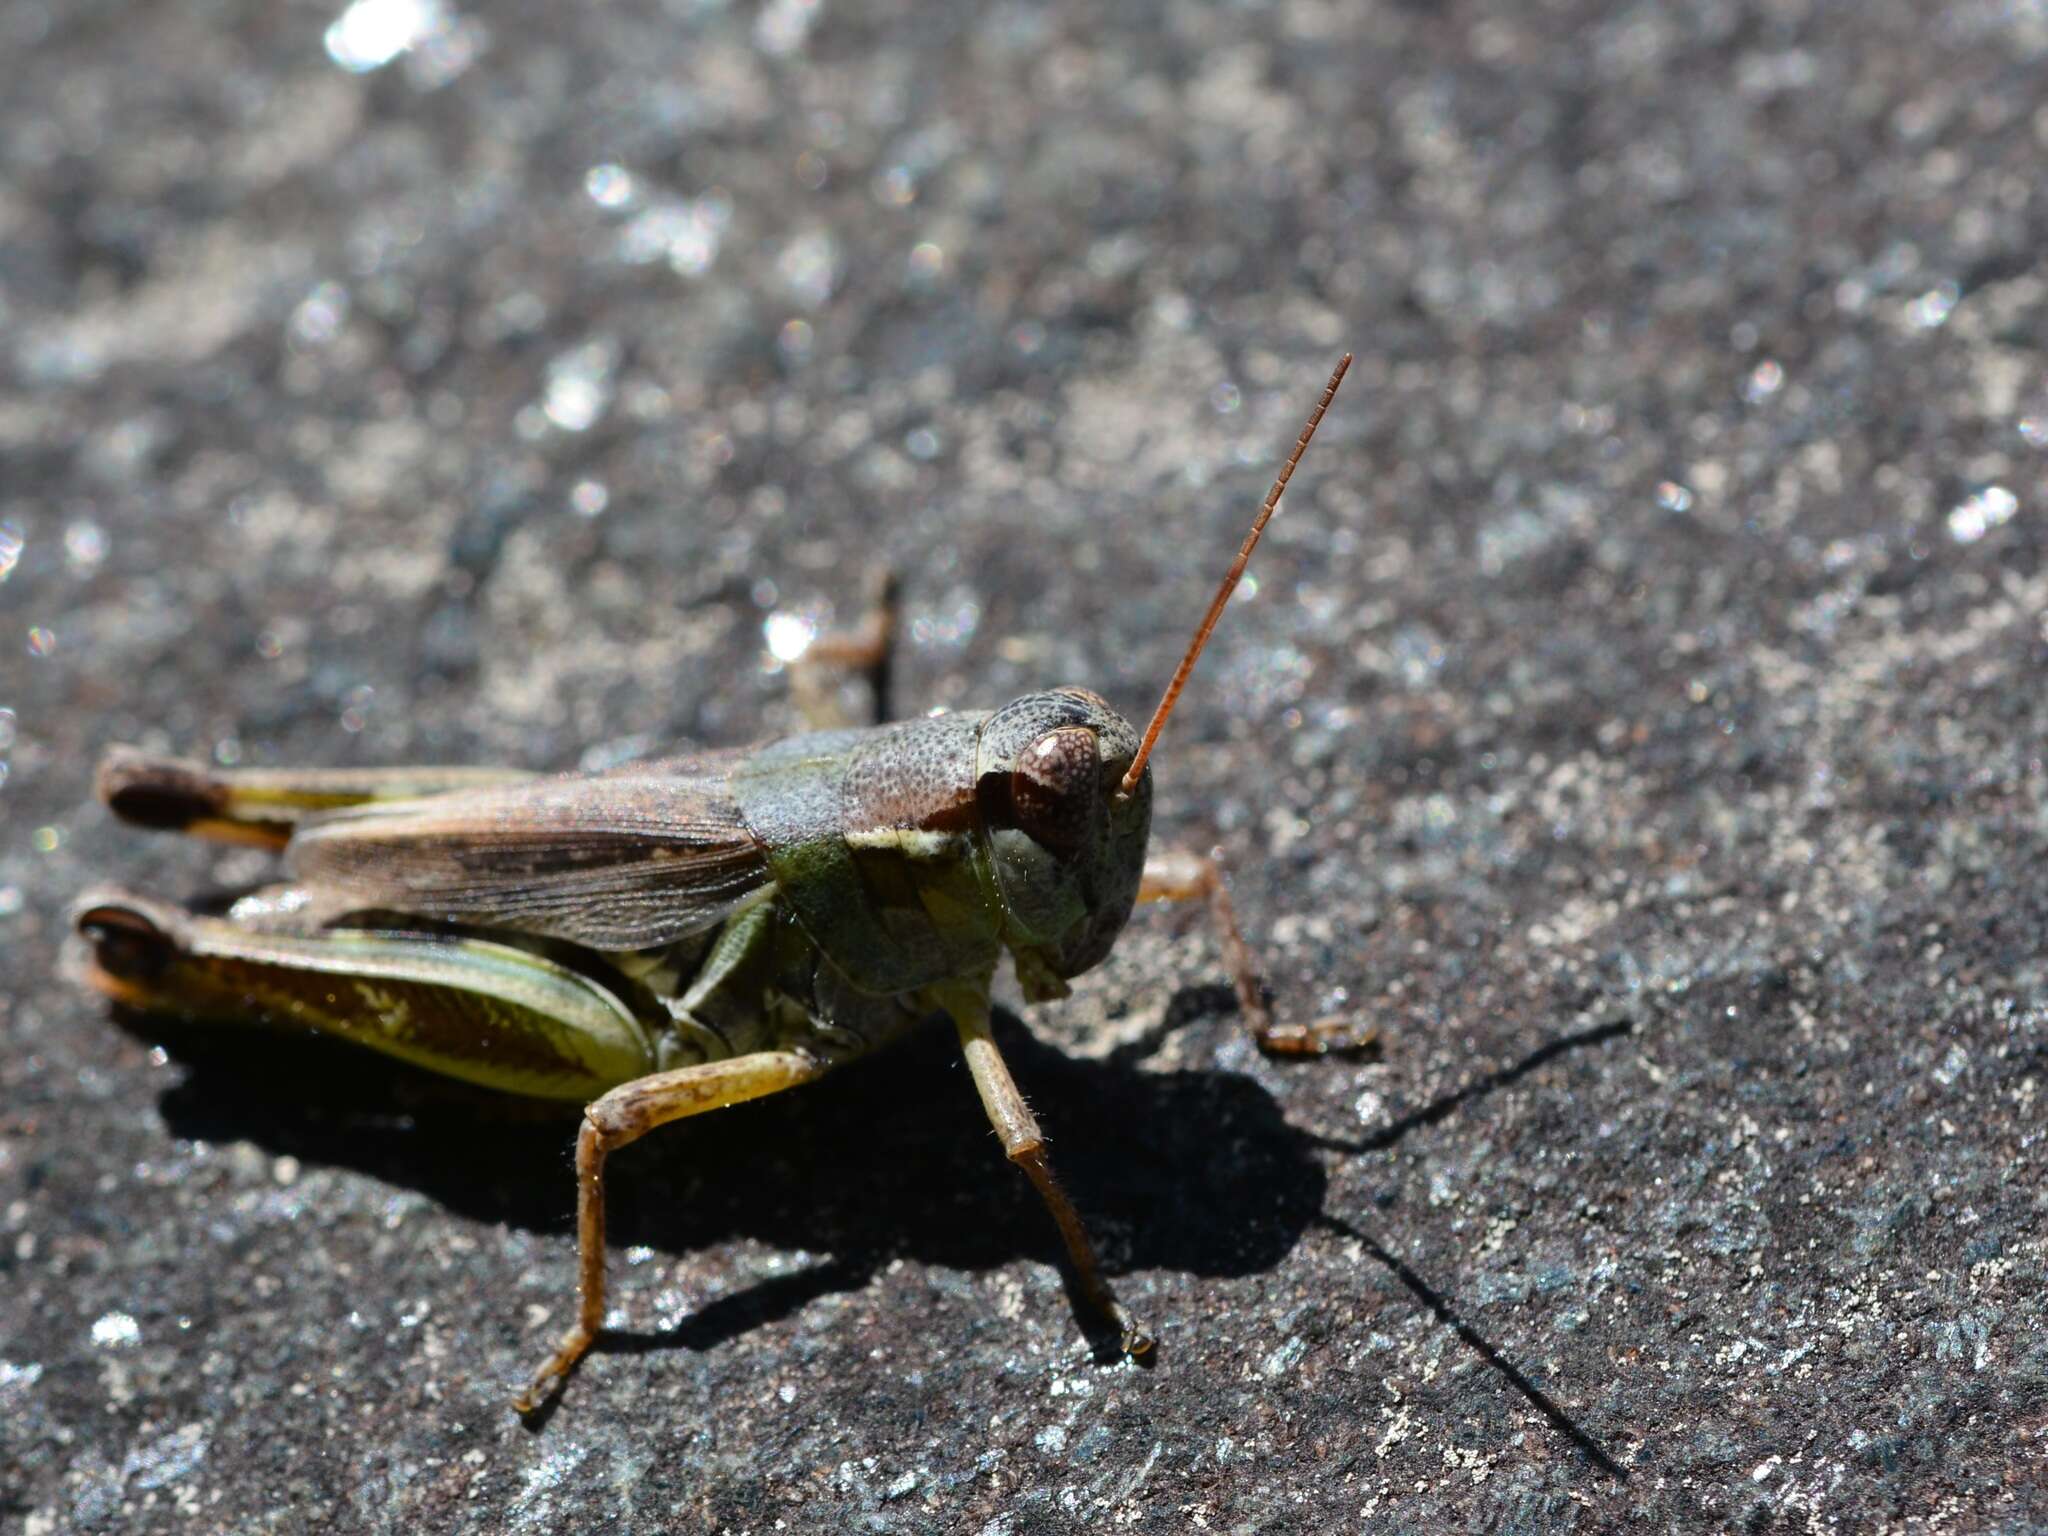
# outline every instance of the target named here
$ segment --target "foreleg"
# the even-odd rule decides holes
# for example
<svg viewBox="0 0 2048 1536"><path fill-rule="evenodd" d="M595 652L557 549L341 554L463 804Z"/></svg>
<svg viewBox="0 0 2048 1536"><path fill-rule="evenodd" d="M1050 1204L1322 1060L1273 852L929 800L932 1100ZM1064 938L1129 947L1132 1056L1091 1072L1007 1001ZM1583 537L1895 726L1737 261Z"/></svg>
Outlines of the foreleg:
<svg viewBox="0 0 2048 1536"><path fill-rule="evenodd" d="M1227 965L1231 972L1244 1021L1261 1050L1279 1055L1315 1055L1363 1050L1380 1038L1377 1026L1341 1019L1326 1019L1307 1024L1276 1024L1265 1002L1259 966L1236 921L1222 868L1215 859L1181 850L1161 850L1148 859L1140 885L1139 902L1205 900Z"/></svg>

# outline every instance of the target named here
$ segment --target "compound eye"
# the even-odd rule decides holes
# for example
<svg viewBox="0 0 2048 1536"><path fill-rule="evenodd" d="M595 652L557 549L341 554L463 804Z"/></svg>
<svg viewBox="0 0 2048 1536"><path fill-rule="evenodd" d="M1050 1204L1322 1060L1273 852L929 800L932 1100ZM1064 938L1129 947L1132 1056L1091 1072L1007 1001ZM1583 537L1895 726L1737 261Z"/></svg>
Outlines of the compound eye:
<svg viewBox="0 0 2048 1536"><path fill-rule="evenodd" d="M1011 810L1016 826L1057 857L1068 858L1082 850L1089 833L1100 776L1095 734L1085 727L1067 726L1048 733L1025 750L1011 776Z"/></svg>

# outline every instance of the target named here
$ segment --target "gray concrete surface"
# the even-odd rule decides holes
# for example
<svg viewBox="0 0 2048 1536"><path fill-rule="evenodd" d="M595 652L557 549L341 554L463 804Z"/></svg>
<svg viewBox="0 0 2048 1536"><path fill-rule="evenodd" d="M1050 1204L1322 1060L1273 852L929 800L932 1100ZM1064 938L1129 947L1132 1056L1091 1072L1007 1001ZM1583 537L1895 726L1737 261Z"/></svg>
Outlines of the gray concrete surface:
<svg viewBox="0 0 2048 1536"><path fill-rule="evenodd" d="M2043 1134L2048 1072L2048 703L2048 14L2036 0L1032 5L241 3L13 4L0 19L0 1162L0 1528L11 1532L824 1531L2037 1530L2048 1520ZM1283 1016L1355 1010L1390 1031L1378 1060L1288 1066L1250 1051L1201 924L1148 912L1074 998L1003 1034L1127 1292L1164 1338L1156 1369L1096 1361L1063 1292L1045 1219L996 1150L943 1034L810 1090L661 1136L618 1165L617 1337L534 1430L505 1401L565 1317L572 1278L567 1127L337 1053L275 1041L157 1047L58 978L65 902L99 878L181 895L261 878L262 860L121 831L88 798L94 756L118 740L254 763L615 759L658 742L740 743L790 726L786 682L763 665L763 625L845 617L877 559L908 578L903 708L986 703L1065 680L1146 709L1330 361L1360 361L1158 761L1162 834L1224 851Z"/></svg>

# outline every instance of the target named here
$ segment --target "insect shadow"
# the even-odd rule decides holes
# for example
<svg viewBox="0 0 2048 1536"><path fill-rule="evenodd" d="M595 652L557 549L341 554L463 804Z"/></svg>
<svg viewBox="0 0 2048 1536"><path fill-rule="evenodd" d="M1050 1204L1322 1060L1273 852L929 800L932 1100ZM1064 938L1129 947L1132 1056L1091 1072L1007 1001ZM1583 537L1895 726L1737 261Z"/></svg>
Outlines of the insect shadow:
<svg viewBox="0 0 2048 1536"><path fill-rule="evenodd" d="M1058 1264L1061 1248L1034 1196L1003 1162L948 1031L935 1027L804 1088L665 1129L626 1150L612 1194L611 1240L682 1255L738 1237L833 1257L709 1302L674 1327L650 1333L610 1329L599 1344L605 1351L705 1350L793 1313L821 1295L857 1289L893 1257L980 1271L1023 1258ZM1325 1210L1325 1155L1379 1152L1568 1053L1633 1033L1628 1018L1549 1039L1513 1064L1481 1075L1360 1138L1329 1138L1289 1125L1277 1100L1253 1079L1219 1070L1144 1071L1138 1065L1177 1030L1229 1011L1228 989L1196 985L1176 991L1160 1024L1099 1060L1070 1057L998 1011L994 1031L1055 1140L1061 1168L1103 1239L1107 1264L1229 1278L1274 1268L1312 1227L1351 1238L1610 1477L1628 1476L1591 1434L1469 1323L1451 1299L1369 1231ZM277 1154L353 1169L422 1193L463 1216L552 1233L574 1225L570 1155L578 1112L474 1089L317 1036L286 1036L251 1054L246 1030L205 1030L116 1010L125 1028L172 1051L189 1070L160 1100L172 1133L197 1140L247 1139ZM1074 1314L1105 1361L1121 1355L1077 1297Z"/></svg>
<svg viewBox="0 0 2048 1536"><path fill-rule="evenodd" d="M833 1256L830 1261L723 1298L659 1335L607 1334L605 1349L706 1348L795 1311L818 1295L859 1288L878 1267L896 1257L976 1272L1024 1258L1059 1265L1061 1244L1030 1186L1003 1159L949 1029L937 1026L803 1088L664 1129L621 1153L610 1189L610 1242L684 1255L737 1238ZM1069 1056L999 1010L994 1033L1045 1125L1059 1170L1098 1236L1110 1270L1159 1269L1220 1278L1260 1272L1278 1265L1321 1212L1327 1179L1314 1138L1288 1124L1275 1097L1247 1076L1212 1070L1141 1071L1129 1052L1102 1060ZM549 1233L573 1230L576 1108L507 1099L310 1035L271 1040L253 1063L246 1028L232 1033L125 1015L127 1028L170 1051L188 1071L160 1100L169 1130L185 1139L248 1140L274 1154L353 1169L421 1193L465 1217ZM1168 1018L1214 1013L1212 988L1192 988L1169 1004ZM1075 1314L1101 1352L1116 1341L1095 1339L1089 1308Z"/></svg>

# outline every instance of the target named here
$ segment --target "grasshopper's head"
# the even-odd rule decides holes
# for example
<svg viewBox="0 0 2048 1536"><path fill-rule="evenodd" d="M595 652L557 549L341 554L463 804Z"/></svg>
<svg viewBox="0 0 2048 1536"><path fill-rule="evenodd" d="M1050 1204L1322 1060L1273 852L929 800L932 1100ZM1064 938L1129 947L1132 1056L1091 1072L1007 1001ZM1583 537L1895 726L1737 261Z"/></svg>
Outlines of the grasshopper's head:
<svg viewBox="0 0 2048 1536"><path fill-rule="evenodd" d="M1064 980L1092 968L1108 954L1135 904L1145 860L1153 788L1148 769L1127 793L1119 787L1138 749L1138 733L1097 695L1075 687L1021 697L990 716L980 728L976 763L976 795L994 880L1005 914L1006 941L1017 959L1019 979L1032 1001L1064 994Z"/></svg>

